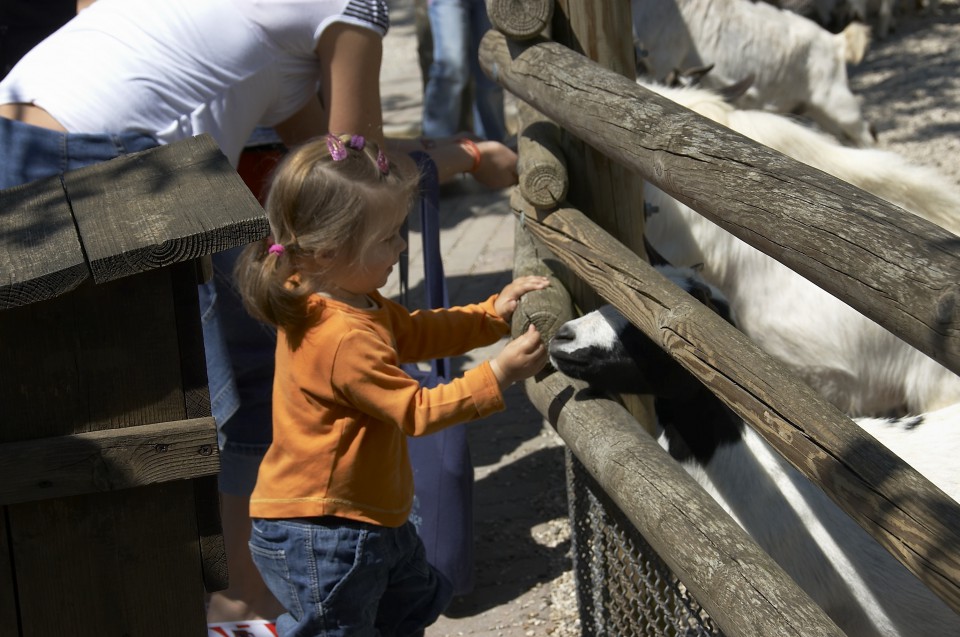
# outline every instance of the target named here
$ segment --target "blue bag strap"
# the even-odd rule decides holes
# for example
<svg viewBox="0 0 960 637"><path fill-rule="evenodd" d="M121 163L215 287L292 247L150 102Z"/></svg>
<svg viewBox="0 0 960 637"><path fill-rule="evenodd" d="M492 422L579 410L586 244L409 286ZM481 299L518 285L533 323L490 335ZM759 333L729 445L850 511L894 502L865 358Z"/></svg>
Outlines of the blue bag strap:
<svg viewBox="0 0 960 637"><path fill-rule="evenodd" d="M439 178L437 166L427 152L415 151L409 154L417 165L420 175L420 194L418 204L423 246L423 256L425 303L427 308L442 308L449 307L448 291L443 266L440 242L439 189ZM409 307L408 255L405 251L399 260L400 293L400 302ZM448 359L437 359L432 364L438 377L444 379L448 379L449 363ZM408 238L408 229L405 223L401 231L405 242Z"/></svg>
<svg viewBox="0 0 960 637"><path fill-rule="evenodd" d="M428 436L409 438L408 449L414 474L416 502L412 518L423 541L428 560L452 584L455 594L466 595L474 586L473 496L474 473L465 426L448 427ZM425 303L429 308L450 307L440 247L439 182L436 165L427 154L419 151L410 154L420 170L420 191L419 208L423 245ZM425 387L450 380L450 363L448 358L432 360L430 372L414 374ZM401 301L409 308L406 254L400 262ZM403 237L407 239L405 227Z"/></svg>

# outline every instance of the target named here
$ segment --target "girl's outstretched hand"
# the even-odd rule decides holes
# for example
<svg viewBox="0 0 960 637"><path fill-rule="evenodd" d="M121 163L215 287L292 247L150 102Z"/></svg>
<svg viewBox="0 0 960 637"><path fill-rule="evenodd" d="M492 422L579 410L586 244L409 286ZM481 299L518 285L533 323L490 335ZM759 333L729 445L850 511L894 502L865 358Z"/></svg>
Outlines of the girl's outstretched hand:
<svg viewBox="0 0 960 637"><path fill-rule="evenodd" d="M548 359L548 352L536 327L531 323L526 333L509 342L500 353L491 362L491 367L502 390L514 382L528 378L540 371L545 365Z"/></svg>
<svg viewBox="0 0 960 637"><path fill-rule="evenodd" d="M499 295L494 304L494 308L498 315L506 321L509 322L518 305L519 299L528 292L535 290L544 289L550 285L549 279L543 276L527 275L516 279L506 286L504 288Z"/></svg>

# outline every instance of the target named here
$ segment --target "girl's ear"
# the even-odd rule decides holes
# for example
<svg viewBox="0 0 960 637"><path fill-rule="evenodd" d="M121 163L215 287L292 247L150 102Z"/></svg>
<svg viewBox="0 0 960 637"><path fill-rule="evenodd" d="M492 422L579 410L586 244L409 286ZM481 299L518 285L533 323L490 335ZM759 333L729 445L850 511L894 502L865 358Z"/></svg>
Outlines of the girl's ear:
<svg viewBox="0 0 960 637"><path fill-rule="evenodd" d="M334 262L336 258L336 252L332 250L320 252L316 253L316 260L325 265L328 265Z"/></svg>

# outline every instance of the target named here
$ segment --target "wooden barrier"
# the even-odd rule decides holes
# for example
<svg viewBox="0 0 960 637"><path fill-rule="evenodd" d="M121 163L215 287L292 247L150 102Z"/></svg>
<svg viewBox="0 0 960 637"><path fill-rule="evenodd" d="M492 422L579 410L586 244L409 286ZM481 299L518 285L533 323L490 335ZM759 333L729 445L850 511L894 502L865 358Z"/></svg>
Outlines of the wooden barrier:
<svg viewBox="0 0 960 637"><path fill-rule="evenodd" d="M490 31L482 41L480 56L484 69L496 66L498 82L556 123L748 243L774 257L955 372L960 372L960 238L849 184L785 156L656 95L559 44L538 39L522 43L506 41L503 35ZM918 283L917 272L923 272L923 284Z"/></svg>
<svg viewBox="0 0 960 637"><path fill-rule="evenodd" d="M619 404L586 391L585 385L557 373L525 381L528 396L541 413L545 414L570 448L674 572L729 637L769 637L773 635L817 637L845 635L806 594L638 424L635 418Z"/></svg>
<svg viewBox="0 0 960 637"><path fill-rule="evenodd" d="M514 196L511 203L528 231L549 247L555 256L618 308L647 335L705 383L794 466L815 483L931 589L955 609L960 609L960 506L803 383L788 368L760 350L746 336L673 285L578 211L564 207L538 220L536 211ZM618 489L615 483L603 485L612 493Z"/></svg>
<svg viewBox="0 0 960 637"><path fill-rule="evenodd" d="M553 14L554 6L553 0L486 0L487 10L491 23L499 32L503 33L516 40L523 40L538 36L548 28Z"/></svg>
<svg viewBox="0 0 960 637"><path fill-rule="evenodd" d="M505 87L535 110L527 119L555 122L562 137L571 133L734 234L800 273L954 371L960 373L959 238L880 199L730 131L636 85L617 65L595 64L594 39L566 36L555 17L552 33L558 43L531 36L518 43L491 31L482 41L481 65ZM569 283L575 300L584 288L570 268L709 386L785 457L826 492L955 610L960 610L959 506L882 446L740 334L693 302L591 222L620 238L621 213L611 221L599 219L591 203L584 215L566 204L544 219L548 201L525 183L527 163L521 145L520 194L512 200L522 224L537 239L516 241L518 248L543 241L563 263L560 278ZM790 622L766 624L766 617L742 605L743 617L707 600L723 589L702 579L713 564L699 564L701 549L686 550L679 556L675 539L660 534L659 518L646 516L647 497L623 492L634 474L618 472L629 463L613 440L624 433L619 425L613 434L590 426L611 417L609 408L574 404L565 397L571 387L528 381L528 394L598 480L678 574L685 582L726 630L741 634L791 633ZM604 5L585 17L588 31L599 28L618 8ZM557 14L566 15L595 9L557 0ZM667 472L656 493L669 492L681 478ZM753 583L754 589L779 596L781 583ZM549 325L549 303L538 298L539 322ZM648 440L626 445L646 459ZM583 198L583 188L570 185L571 201ZM519 314L513 331L521 331L529 318ZM557 425L569 410L576 425ZM580 165L569 168L571 179L580 173ZM637 205L631 214L642 220L642 208ZM561 305L553 309L564 317L567 310Z"/></svg>
<svg viewBox="0 0 960 637"><path fill-rule="evenodd" d="M4 405L0 441L0 621L5 633L20 637L136 635L150 637L205 633L204 593L225 587L227 578L219 519L217 434L210 410L197 286L201 257L261 238L269 231L263 210L211 138L202 136L114 160L0 192L0 334L4 334L0 402Z"/></svg>
<svg viewBox="0 0 960 637"><path fill-rule="evenodd" d="M566 199L569 181L564 153L561 147L559 127L530 106L520 101L518 108L518 117L520 124L520 132L518 136L518 170L519 180L518 187L527 201L538 208L551 209L557 206Z"/></svg>

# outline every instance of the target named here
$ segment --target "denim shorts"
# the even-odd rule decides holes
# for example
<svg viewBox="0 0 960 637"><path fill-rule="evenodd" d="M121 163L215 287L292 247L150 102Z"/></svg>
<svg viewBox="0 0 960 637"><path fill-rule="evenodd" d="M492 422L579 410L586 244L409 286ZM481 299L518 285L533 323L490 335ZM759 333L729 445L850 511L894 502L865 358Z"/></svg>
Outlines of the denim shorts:
<svg viewBox="0 0 960 637"><path fill-rule="evenodd" d="M53 131L0 117L0 190L66 172L158 146L157 140L150 135L132 132L116 134L78 134ZM225 338L221 331L216 291L213 282L200 286L199 295L212 412L219 428L237 411L240 401L235 385ZM270 427L268 418L266 428Z"/></svg>
<svg viewBox="0 0 960 637"><path fill-rule="evenodd" d="M254 487L260 462L272 440L272 388L275 362L276 330L254 319L244 309L240 295L234 283L233 270L237 258L243 250L242 246L213 255L214 279L221 332L229 356L230 372L235 385L239 402L234 414L218 430L221 466L219 485L221 492L239 496L249 496Z"/></svg>
<svg viewBox="0 0 960 637"><path fill-rule="evenodd" d="M423 545L411 522L395 529L332 517L298 520L254 519L250 542L253 559L267 585L287 611L277 619L276 626L281 637L370 637L382 636L411 637L423 635L426 627L435 622L452 598L452 585L427 562Z"/></svg>

